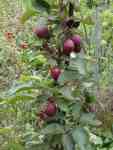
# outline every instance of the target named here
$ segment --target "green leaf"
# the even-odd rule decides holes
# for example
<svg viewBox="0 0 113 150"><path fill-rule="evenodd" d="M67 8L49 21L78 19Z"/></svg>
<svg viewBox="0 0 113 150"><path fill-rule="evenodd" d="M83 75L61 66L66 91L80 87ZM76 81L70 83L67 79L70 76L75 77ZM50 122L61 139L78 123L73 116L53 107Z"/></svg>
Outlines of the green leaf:
<svg viewBox="0 0 113 150"><path fill-rule="evenodd" d="M23 94L19 95L14 95L6 99L4 99L1 103L0 101L0 105L7 104L16 104L18 102L23 102L27 101L32 100L35 98L33 95L27 94Z"/></svg>
<svg viewBox="0 0 113 150"><path fill-rule="evenodd" d="M34 10L31 10L24 12L20 19L21 23L23 23L23 24L31 17L36 15L38 13Z"/></svg>
<svg viewBox="0 0 113 150"><path fill-rule="evenodd" d="M34 67L38 67L43 65L47 63L47 59L43 56L45 55L40 55L42 54L38 55L34 57L30 60L31 65Z"/></svg>
<svg viewBox="0 0 113 150"><path fill-rule="evenodd" d="M101 124L101 122L95 118L95 114L91 113L83 113L80 119L80 121L82 124L94 126L100 126Z"/></svg>
<svg viewBox="0 0 113 150"><path fill-rule="evenodd" d="M75 147L73 139L70 135L66 134L64 134L62 138L63 145L65 150L75 150L75 148L74 145Z"/></svg>
<svg viewBox="0 0 113 150"><path fill-rule="evenodd" d="M20 80L21 81L23 82L28 81L26 82L33 80L31 81L40 82L41 80L41 78L39 76L33 75L34 76L30 75L21 75Z"/></svg>
<svg viewBox="0 0 113 150"><path fill-rule="evenodd" d="M95 23L92 17L93 16L88 16L84 17L85 18L81 21L84 23L88 25L94 25Z"/></svg>
<svg viewBox="0 0 113 150"><path fill-rule="evenodd" d="M24 150L24 147L18 143L12 142L10 143L8 144L10 145L8 145L6 150Z"/></svg>
<svg viewBox="0 0 113 150"><path fill-rule="evenodd" d="M97 136L94 134L90 133L90 141L96 145L102 145L103 143L102 138L98 136Z"/></svg>
<svg viewBox="0 0 113 150"><path fill-rule="evenodd" d="M59 84L63 84L67 81L74 80L78 79L77 72L78 71L66 70L60 75L60 76L58 80Z"/></svg>
<svg viewBox="0 0 113 150"><path fill-rule="evenodd" d="M90 88L95 85L94 84L93 82L83 82L83 86L85 89Z"/></svg>
<svg viewBox="0 0 113 150"><path fill-rule="evenodd" d="M67 112L69 112L69 103L69 102L71 102L66 99L60 99L62 100L59 99L58 103L60 110Z"/></svg>
<svg viewBox="0 0 113 150"><path fill-rule="evenodd" d="M23 0L24 7L25 11L21 17L20 19L21 23L25 23L25 21L26 21L31 17L37 14L38 10L37 12L33 7L32 0Z"/></svg>
<svg viewBox="0 0 113 150"><path fill-rule="evenodd" d="M54 124L51 124L47 125L43 130L42 128L41 134L54 134L52 135L57 134L63 134L64 133L64 129L63 126L62 126L58 124L52 123Z"/></svg>
<svg viewBox="0 0 113 150"><path fill-rule="evenodd" d="M75 58L71 58L69 67L70 69L78 71L79 74L80 72L80 75L85 75L86 74L86 70L85 61L83 57L84 56L78 56Z"/></svg>
<svg viewBox="0 0 113 150"><path fill-rule="evenodd" d="M48 22L48 20L47 16L45 17L40 17L36 18L38 19L38 27L45 26L47 26ZM42 43L40 41L40 46L42 46ZM39 54L37 55L41 55L43 54ZM44 54L43 57L45 57Z"/></svg>
<svg viewBox="0 0 113 150"><path fill-rule="evenodd" d="M26 10L30 10L32 7L32 0L22 0L24 10L25 9Z"/></svg>
<svg viewBox="0 0 113 150"><path fill-rule="evenodd" d="M6 134L12 131L14 129L10 127L3 127L5 128L0 128L0 134Z"/></svg>
<svg viewBox="0 0 113 150"><path fill-rule="evenodd" d="M78 103L74 104L73 104L71 108L72 110L72 114L74 118L74 119L78 119L80 116L81 112L81 108L82 108L80 104Z"/></svg>
<svg viewBox="0 0 113 150"><path fill-rule="evenodd" d="M42 12L45 11L49 13L50 11L50 6L48 2L44 0L33 0L33 5L35 9L37 9Z"/></svg>
<svg viewBox="0 0 113 150"><path fill-rule="evenodd" d="M84 91L85 101L88 103L92 103L96 102L96 97L93 93L92 91L85 89Z"/></svg>
<svg viewBox="0 0 113 150"><path fill-rule="evenodd" d="M87 146L89 145L89 136L85 129L83 128L76 128L72 133L73 138L75 142L76 143L77 143L80 149L81 150L87 150Z"/></svg>
<svg viewBox="0 0 113 150"><path fill-rule="evenodd" d="M74 99L72 95L72 88L70 87L63 87L60 91L63 96L68 99L73 100Z"/></svg>
<svg viewBox="0 0 113 150"><path fill-rule="evenodd" d="M30 84L23 84L21 85L20 85L11 89L10 92L10 94L15 94L20 92L32 90L37 88L36 87Z"/></svg>

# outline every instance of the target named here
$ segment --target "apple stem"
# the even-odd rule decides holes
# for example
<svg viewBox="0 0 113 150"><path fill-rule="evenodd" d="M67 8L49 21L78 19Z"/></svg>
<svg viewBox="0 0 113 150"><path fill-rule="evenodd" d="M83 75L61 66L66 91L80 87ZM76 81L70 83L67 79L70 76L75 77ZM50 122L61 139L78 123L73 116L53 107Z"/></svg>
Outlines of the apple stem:
<svg viewBox="0 0 113 150"><path fill-rule="evenodd" d="M67 56L67 59L66 57L64 62L65 64L65 69L68 70L68 67L70 63L69 58L69 56Z"/></svg>
<svg viewBox="0 0 113 150"><path fill-rule="evenodd" d="M58 49L58 57L57 62L59 66L61 62L61 56L62 54L60 46Z"/></svg>
<svg viewBox="0 0 113 150"><path fill-rule="evenodd" d="M54 80L54 86L57 86L58 84L57 80Z"/></svg>
<svg viewBox="0 0 113 150"><path fill-rule="evenodd" d="M72 17L74 13L74 6L70 1L69 6L69 17Z"/></svg>
<svg viewBox="0 0 113 150"><path fill-rule="evenodd" d="M64 8L65 10L64 4L64 0L59 0L59 5L60 7L59 14L61 18L64 18L65 14Z"/></svg>

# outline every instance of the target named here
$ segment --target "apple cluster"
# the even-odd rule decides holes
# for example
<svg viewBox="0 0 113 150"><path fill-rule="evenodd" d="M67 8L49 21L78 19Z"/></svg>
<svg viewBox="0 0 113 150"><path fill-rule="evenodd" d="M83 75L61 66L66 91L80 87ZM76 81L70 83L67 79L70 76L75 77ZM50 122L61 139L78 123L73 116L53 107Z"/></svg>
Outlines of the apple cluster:
<svg viewBox="0 0 113 150"><path fill-rule="evenodd" d="M57 108L58 110L57 105L55 102L55 98L54 97L50 97L49 96L48 101L44 109L40 111L40 113L38 115L41 120L46 120L54 116L55 116L56 112L57 114Z"/></svg>
<svg viewBox="0 0 113 150"><path fill-rule="evenodd" d="M63 45L63 49L62 53L67 56L69 56L71 52L80 53L81 49L81 39L80 35L73 35L73 36L65 40L64 39ZM48 27L49 26L39 26L41 27L37 27L33 29L34 34L39 38L42 39L48 39L50 35L50 31ZM50 73L52 78L56 81L57 81L61 73L60 67L59 69L56 65L56 67L51 68ZM43 46L46 48L48 48L47 42L46 45Z"/></svg>
<svg viewBox="0 0 113 150"><path fill-rule="evenodd" d="M81 37L79 35L75 35L65 40L63 44L63 54L68 55L72 52L79 53L81 50ZM37 27L34 29L33 30L33 31L37 37L42 38L40 39L48 38L50 34L50 32L47 26L40 26L42 27Z"/></svg>
<svg viewBox="0 0 113 150"><path fill-rule="evenodd" d="M72 52L76 53L80 53L81 49L81 39L80 35L73 35L72 37L68 38L63 41L63 47L61 51L62 55L67 56L69 56ZM58 108L53 97L49 97L51 98L48 98L48 101L45 108L42 109L39 114L38 113L40 119L42 120L46 120L50 118L50 117L54 117L56 114L58 110ZM35 36L41 39L43 39L47 41L48 41L48 40L50 36L50 31L48 27L49 26L41 26L39 27L39 26L33 29L33 34L34 32ZM55 82L56 83L59 78L59 75L60 77L62 71L61 70L58 66L55 66L50 69L50 74L52 78ZM43 46L43 48L48 50L49 49L48 42L46 42ZM73 20L69 20L69 21L65 23L67 24L69 28L73 22L71 21Z"/></svg>

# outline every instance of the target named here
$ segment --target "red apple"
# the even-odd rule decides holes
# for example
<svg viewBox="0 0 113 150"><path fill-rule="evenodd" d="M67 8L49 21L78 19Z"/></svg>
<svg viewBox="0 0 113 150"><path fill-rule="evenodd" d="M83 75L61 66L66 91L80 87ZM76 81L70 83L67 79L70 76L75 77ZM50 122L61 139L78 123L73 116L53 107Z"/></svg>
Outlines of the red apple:
<svg viewBox="0 0 113 150"><path fill-rule="evenodd" d="M71 39L67 39L64 43L63 52L65 55L69 55L74 49L74 43Z"/></svg>
<svg viewBox="0 0 113 150"><path fill-rule="evenodd" d="M48 119L48 115L44 112L42 111L37 115L39 116L41 120L45 120Z"/></svg>
<svg viewBox="0 0 113 150"><path fill-rule="evenodd" d="M57 111L57 107L55 103L56 102L51 102L49 101L46 108L45 113L49 116L51 117L55 115Z"/></svg>
<svg viewBox="0 0 113 150"><path fill-rule="evenodd" d="M79 53L81 50L81 46L75 46L74 51L75 53Z"/></svg>
<svg viewBox="0 0 113 150"><path fill-rule="evenodd" d="M47 26L39 26L41 27L37 27L32 31L40 38L48 38L49 36L49 30Z"/></svg>
<svg viewBox="0 0 113 150"><path fill-rule="evenodd" d="M77 45L77 46L81 44L81 37L79 35L75 35L71 38L75 45Z"/></svg>
<svg viewBox="0 0 113 150"><path fill-rule="evenodd" d="M51 72L51 77L56 81L57 81L61 73L61 70L57 67L53 67L52 69L51 67L50 74Z"/></svg>
<svg viewBox="0 0 113 150"><path fill-rule="evenodd" d="M13 38L13 33L11 32L5 32L5 36L7 40L9 40Z"/></svg>
<svg viewBox="0 0 113 150"><path fill-rule="evenodd" d="M71 38L74 43L75 46L74 51L74 52L79 53L81 50L81 37L79 35L75 35Z"/></svg>
<svg viewBox="0 0 113 150"><path fill-rule="evenodd" d="M43 42L42 48L43 46L44 50L50 50L49 44L46 42L44 44Z"/></svg>
<svg viewBox="0 0 113 150"><path fill-rule="evenodd" d="M29 48L28 47L28 44L26 42L22 42L20 45L20 48L25 49Z"/></svg>

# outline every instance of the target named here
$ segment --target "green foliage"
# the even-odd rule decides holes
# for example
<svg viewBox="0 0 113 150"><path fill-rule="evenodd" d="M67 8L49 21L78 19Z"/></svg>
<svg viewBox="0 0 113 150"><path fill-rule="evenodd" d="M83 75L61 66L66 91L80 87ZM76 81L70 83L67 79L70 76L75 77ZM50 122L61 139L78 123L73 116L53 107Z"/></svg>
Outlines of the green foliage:
<svg viewBox="0 0 113 150"><path fill-rule="evenodd" d="M44 0L25 0L23 1L24 5L25 11L22 17L21 18L21 22L23 23L29 19L31 17L37 15L41 10L42 12L45 11L49 13L50 11L50 7L49 3Z"/></svg>
<svg viewBox="0 0 113 150"><path fill-rule="evenodd" d="M73 132L72 134L75 142L78 144L80 150L84 150L89 149L89 146L90 146L89 143L90 143L89 140L89 136L85 130L86 129L80 128L76 128ZM90 148L91 149L93 150L91 147Z"/></svg>
<svg viewBox="0 0 113 150"><path fill-rule="evenodd" d="M23 0L24 12L21 18L21 22L25 23L25 28L29 27L27 30L19 31L12 41L2 43L4 40L0 40L0 64L1 66L0 77L8 76L12 69L12 65L20 67L19 74L14 72L17 76L17 78L11 74L12 80L9 90L2 92L0 100L0 112L1 126L0 130L1 148L5 150L24 150L22 149L31 150L51 150L76 150L112 150L113 144L113 137L111 133L106 135L103 129L109 129L109 132L112 128L112 115L109 116L105 111L107 118L104 122L102 117L99 121L94 113L90 112L89 108L96 102L96 94L98 87L100 87L101 83L105 84L113 81L112 74L113 65L112 60L112 25L113 21L112 6L110 7L111 0L108 5L102 1L94 0L84 0L78 1L70 0L66 0L59 4L59 1L37 0ZM79 53L72 52L69 57L63 54L63 42L74 34L78 34L82 37L81 52ZM36 22L36 17L38 16L37 24L41 26L43 25L48 27L50 34L47 39L41 39L32 33L32 28L37 27ZM73 6L74 16L71 16L74 21L79 20L81 25L77 28L67 28L63 27L63 23L69 18L69 5L71 2ZM46 116L46 119L42 119L39 114L41 112L46 113L45 110L49 102L48 98L53 97L57 110L54 116ZM60 77L56 80L51 77L50 70L53 66L58 66L61 71ZM19 61L12 61L9 49L11 49L12 45L16 48L15 58ZM20 47L21 41L26 41L29 46L25 49ZM5 35L1 34L1 38ZM8 71L6 75L6 70ZM104 125L109 125L104 127Z"/></svg>

